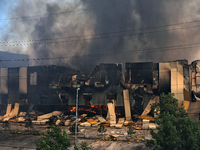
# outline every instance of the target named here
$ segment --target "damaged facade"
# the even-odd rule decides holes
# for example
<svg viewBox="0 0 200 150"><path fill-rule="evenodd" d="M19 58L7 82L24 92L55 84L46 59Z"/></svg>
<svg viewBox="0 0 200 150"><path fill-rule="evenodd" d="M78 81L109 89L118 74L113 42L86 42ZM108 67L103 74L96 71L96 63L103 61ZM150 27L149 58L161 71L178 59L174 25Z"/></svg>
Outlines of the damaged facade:
<svg viewBox="0 0 200 150"><path fill-rule="evenodd" d="M150 62L138 63L125 63L125 72L122 71L122 64L100 64L96 66L89 76L86 76L82 73L74 69L58 66L44 66L26 67L4 68L0 68L0 102L5 105L9 104L20 103L20 106L33 104L44 109L50 107L59 109L60 105L75 105L76 101L76 91L77 87L80 87L79 96L79 106L91 105L106 106L111 113L107 116L111 119L116 106L122 107L124 109L126 120L131 120L131 117L135 114L147 116L151 109L150 104L151 104L159 100L159 95L164 92L165 93L172 92L178 100L179 106L184 105L190 117L194 120L199 119L200 87L200 61L193 61L190 66L187 60L178 60L176 61L154 63Z"/></svg>
<svg viewBox="0 0 200 150"><path fill-rule="evenodd" d="M56 105L65 104L69 103L62 98L62 96L68 97L67 96L69 95L61 95L63 86L64 88L71 87L72 82L70 78L74 75L77 75L82 74L77 71L69 68L58 66L35 66L33 67L27 67L5 68L0 68L0 77L1 75L0 84L0 101L2 105L9 104L20 103L20 106L25 105L33 104L47 109L49 109L44 106L48 105L50 107Z"/></svg>

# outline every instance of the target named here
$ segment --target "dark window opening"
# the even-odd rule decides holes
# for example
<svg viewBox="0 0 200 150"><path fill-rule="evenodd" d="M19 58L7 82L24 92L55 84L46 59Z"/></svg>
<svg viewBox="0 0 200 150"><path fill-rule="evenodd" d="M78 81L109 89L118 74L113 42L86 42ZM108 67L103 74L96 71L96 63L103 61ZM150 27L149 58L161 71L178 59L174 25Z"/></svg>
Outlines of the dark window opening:
<svg viewBox="0 0 200 150"><path fill-rule="evenodd" d="M117 97L117 94L115 93L108 93L107 95L107 99L112 100L114 99L115 101Z"/></svg>
<svg viewBox="0 0 200 150"><path fill-rule="evenodd" d="M85 105L91 105L90 101L92 100L92 93L83 93L83 98L85 101Z"/></svg>

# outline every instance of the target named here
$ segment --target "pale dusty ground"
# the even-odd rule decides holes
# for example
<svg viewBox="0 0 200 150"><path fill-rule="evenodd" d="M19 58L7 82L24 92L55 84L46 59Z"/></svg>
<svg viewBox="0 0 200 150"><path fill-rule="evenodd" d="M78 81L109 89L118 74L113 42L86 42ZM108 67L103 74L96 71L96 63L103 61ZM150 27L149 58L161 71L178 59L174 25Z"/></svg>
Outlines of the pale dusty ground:
<svg viewBox="0 0 200 150"><path fill-rule="evenodd" d="M114 127L106 127L107 131L103 137L109 137L110 134L115 134L119 135L118 141L106 141L100 140L99 132L98 134L97 131L97 127L93 127L87 128L79 127L80 132L79 132L77 141L79 146L82 141L86 141L89 145L93 145L94 149L103 150L126 150L147 150L149 149L145 147L145 143L138 139L147 138L147 139L151 138L149 131L145 130L136 130L136 133L133 138L129 139L127 139L127 127L123 127L122 129L117 129ZM35 149L35 141L36 141L40 138L39 136L27 135L10 135L0 134L0 150L31 150ZM70 127L63 126L62 128L67 131L69 137L71 141L71 143L74 143L74 135L71 135L70 131L67 129ZM35 125L33 129L38 130L44 132L46 131L46 126L39 126ZM10 129L16 130L14 129L22 130L20 129L25 130L24 126L22 126L22 128L16 124L12 124ZM1 126L1 123L0 126L0 130L3 130ZM73 150L73 146L69 149ZM138 141L135 141L137 137Z"/></svg>

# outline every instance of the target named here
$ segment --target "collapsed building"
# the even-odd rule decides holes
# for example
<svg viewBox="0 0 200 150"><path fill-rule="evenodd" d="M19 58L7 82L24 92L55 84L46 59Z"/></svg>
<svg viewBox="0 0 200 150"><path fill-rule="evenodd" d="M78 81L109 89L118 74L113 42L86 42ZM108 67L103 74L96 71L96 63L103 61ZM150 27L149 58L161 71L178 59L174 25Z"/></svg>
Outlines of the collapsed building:
<svg viewBox="0 0 200 150"><path fill-rule="evenodd" d="M133 63L129 62L125 64L125 72L122 71L122 64L100 64L95 67L91 73L87 76L79 71L69 68L61 66L41 66L25 67L3 68L0 69L0 101L2 105L18 103L22 106L34 105L38 109L46 110L46 112L54 110L59 110L64 106L74 106L76 103L77 88L81 88L78 92L79 106L107 106L107 112L108 110L107 118L113 119L116 118L116 111L120 108L124 115L126 120L130 120L134 114L146 116L151 112L151 104L159 100L159 95L164 92L165 93L172 92L178 100L179 107L183 104L190 117L195 120L199 119L200 107L199 108L200 94L200 61L194 61L189 65L187 60L178 60L175 61L155 63L151 62ZM67 109L70 107L64 107Z"/></svg>
<svg viewBox="0 0 200 150"><path fill-rule="evenodd" d="M44 109L51 109L49 108L55 109L55 106L60 106L58 105L67 103L67 101L62 101L66 99L61 99L60 95L63 87L71 87L71 79L73 75L82 75L80 72L73 69L60 66L34 66L32 67L26 67L4 68L0 68L0 102L4 105L9 104L20 103L20 106L33 104L38 107L42 107Z"/></svg>

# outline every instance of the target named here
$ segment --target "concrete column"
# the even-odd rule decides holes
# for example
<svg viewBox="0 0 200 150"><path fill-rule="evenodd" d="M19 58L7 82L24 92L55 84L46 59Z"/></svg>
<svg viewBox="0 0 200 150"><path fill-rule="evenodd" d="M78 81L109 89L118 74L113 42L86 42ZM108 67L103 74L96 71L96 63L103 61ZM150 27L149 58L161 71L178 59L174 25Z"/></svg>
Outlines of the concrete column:
<svg viewBox="0 0 200 150"><path fill-rule="evenodd" d="M132 120L131 119L131 112L130 103L129 94L129 90L127 89L125 90L123 90L124 102L124 106L126 119L128 121Z"/></svg>

